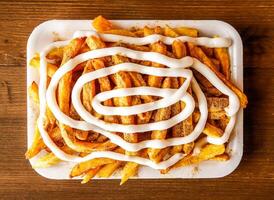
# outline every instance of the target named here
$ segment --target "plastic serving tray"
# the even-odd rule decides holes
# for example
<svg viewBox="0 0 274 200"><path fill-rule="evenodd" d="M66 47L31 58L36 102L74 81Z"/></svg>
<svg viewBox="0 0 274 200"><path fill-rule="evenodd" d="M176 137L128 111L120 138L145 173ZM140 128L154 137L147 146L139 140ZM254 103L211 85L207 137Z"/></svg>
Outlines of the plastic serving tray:
<svg viewBox="0 0 274 200"><path fill-rule="evenodd" d="M229 50L231 62L231 66L232 80L236 85L242 89L243 85L243 52L241 39L237 31L230 25L224 22L215 20L129 20L112 20L113 24L123 28L138 27L143 27L144 25L153 26L159 25L162 26L168 25L172 27L181 26L197 28L203 36L209 36L218 35L221 37L227 37L232 39L233 43ZM223 177L234 171L240 162L243 152L243 110L241 109L238 114L237 121L231 140L228 147L231 156L230 160L225 162L209 161L202 162L201 164L171 170L168 174L162 175L159 171L146 167L140 167L138 178L144 179L147 178L157 179L162 178L214 178ZM39 71L28 66L30 60L36 52L40 52L44 47L58 38L64 40L70 39L75 31L80 30L89 30L93 28L91 26L92 20L50 20L38 25L33 31L28 39L27 48L27 86L29 86L33 80L39 83ZM34 170L42 176L52 179L69 179L69 174L74 163L69 163L64 162L52 167ZM39 113L38 108L28 99L27 104L28 122L28 128L27 133L28 145L29 147L33 139L34 125ZM108 179L115 179L120 178L120 173L118 172ZM32 163L38 158L34 158L29 161ZM41 152L37 157L40 156L46 152Z"/></svg>

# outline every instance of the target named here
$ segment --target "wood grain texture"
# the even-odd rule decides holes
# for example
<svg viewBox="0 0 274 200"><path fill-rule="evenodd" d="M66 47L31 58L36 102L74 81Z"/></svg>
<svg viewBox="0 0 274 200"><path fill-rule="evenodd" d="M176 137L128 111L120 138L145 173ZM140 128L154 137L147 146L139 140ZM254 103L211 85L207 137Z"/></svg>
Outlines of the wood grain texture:
<svg viewBox="0 0 274 200"><path fill-rule="evenodd" d="M215 0L205 1L168 1L164 0L150 1L128 1L94 0L90 2L74 0L56 1L51 0L41 1L15 1L1 0L0 5L0 131L1 135L0 142L0 199L106 199L175 199L246 199L273 199L274 181L274 72L274 1L219 1ZM249 98L249 104L245 112L244 134L245 138L243 159L239 167L230 175L222 179L182 180L131 180L121 187L118 180L104 180L94 181L90 184L82 185L77 181L72 180L66 181L55 181L46 179L36 174L24 157L26 146L26 46L28 37L34 27L44 21L51 19L90 19L100 14L112 19L216 19L223 20L233 25L241 34L244 45L244 79L245 91Z"/></svg>

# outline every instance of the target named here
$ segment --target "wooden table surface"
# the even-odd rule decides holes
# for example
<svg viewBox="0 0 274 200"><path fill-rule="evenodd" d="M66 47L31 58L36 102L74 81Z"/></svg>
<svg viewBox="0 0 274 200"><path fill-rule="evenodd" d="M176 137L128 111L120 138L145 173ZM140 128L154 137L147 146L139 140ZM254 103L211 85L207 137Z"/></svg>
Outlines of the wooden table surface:
<svg viewBox="0 0 274 200"><path fill-rule="evenodd" d="M219 1L215 0L205 1L169 1L165 0L145 1L128 1L94 0L89 3L85 0L47 1L18 1L0 0L0 7L0 136L0 199L67 199L71 198L84 199L175 199L189 198L194 199L274 199L274 74L274 1ZM223 20L231 24L240 32L244 46L244 81L245 91L249 98L249 105L245 111L244 126L244 155L240 166L230 175L222 179L184 180L130 180L124 186L119 186L119 180L105 180L93 181L89 184L82 185L77 181L72 180L64 181L57 181L45 179L32 170L28 161L23 158L26 148L26 43L29 35L35 26L46 20L53 19L91 19L100 14L112 19L214 19Z"/></svg>

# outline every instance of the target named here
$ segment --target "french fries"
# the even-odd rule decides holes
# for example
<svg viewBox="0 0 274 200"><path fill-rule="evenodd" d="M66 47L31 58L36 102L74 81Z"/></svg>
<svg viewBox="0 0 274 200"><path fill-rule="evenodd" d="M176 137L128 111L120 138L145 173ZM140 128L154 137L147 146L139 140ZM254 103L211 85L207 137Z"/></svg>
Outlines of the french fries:
<svg viewBox="0 0 274 200"><path fill-rule="evenodd" d="M207 135L208 136L213 137L217 137L217 138L222 136L223 135L223 131L217 127L216 127L213 125L209 123L206 123L206 125L203 131L203 133Z"/></svg>
<svg viewBox="0 0 274 200"><path fill-rule="evenodd" d="M28 89L29 95L33 101L37 104L39 104L39 98L38 89L38 85L34 82L32 82L32 83L29 87Z"/></svg>
<svg viewBox="0 0 274 200"><path fill-rule="evenodd" d="M155 120L156 121L166 120L170 118L171 114L171 107L166 107L168 108L161 108L156 111ZM151 137L153 139L165 139L167 134L167 130L154 130L153 132L152 130ZM154 149L150 148L149 150L148 148L148 154L150 158L150 159L155 161L155 158L160 151L160 149ZM167 77L169 78L165 78L163 82L162 88L171 88L171 78Z"/></svg>
<svg viewBox="0 0 274 200"><path fill-rule="evenodd" d="M245 108L248 102L246 95L231 82L220 72L217 70L215 66L204 53L200 48L190 43L188 43L189 51L190 51L190 55L200 60L208 66L218 77L219 78L234 92L236 93L239 98L241 105L241 107Z"/></svg>
<svg viewBox="0 0 274 200"><path fill-rule="evenodd" d="M50 152L43 156L38 159L32 167L35 168L45 168L55 165L60 162L61 162L61 160L55 156L52 152Z"/></svg>
<svg viewBox="0 0 274 200"><path fill-rule="evenodd" d="M30 159L37 155L40 151L46 148L46 146L43 141L40 135L39 129L38 128L36 124L35 129L34 135L33 139L32 144L25 154L26 159Z"/></svg>
<svg viewBox="0 0 274 200"><path fill-rule="evenodd" d="M81 180L81 184L84 184L90 181L90 179L91 179L97 174L100 169L100 167L96 167L91 169L85 174L85 175L82 181Z"/></svg>
<svg viewBox="0 0 274 200"><path fill-rule="evenodd" d="M107 158L97 158L84 162L80 163L73 167L72 171L71 169L70 177L75 177L81 175L86 172L90 170L91 169L99 167L103 165L108 164L115 162L114 160Z"/></svg>
<svg viewBox="0 0 274 200"><path fill-rule="evenodd" d="M206 146L202 148L199 154L195 156L191 156L191 155L185 157L174 165L170 167L165 170L161 170L161 173L166 173L172 169L176 168L190 165L194 164L198 164L203 161L211 159L215 157L224 153L225 151L225 146L223 145L219 145L207 144Z"/></svg>
<svg viewBox="0 0 274 200"><path fill-rule="evenodd" d="M185 157L166 169L160 171L163 175L173 169L199 163L206 160L223 161L229 160L231 155L225 150L227 143L220 145L209 144L205 137L219 138L223 135L230 119L226 114L225 109L229 104L229 98L211 84L206 77L192 69L193 74L206 97L208 109L208 117L202 135L194 141L182 145L165 147L161 149L153 148L147 148L134 152L127 151L113 143L108 137L92 130L82 130L67 126L56 119L50 108L46 104L46 112L44 118L44 127L52 141L63 151L68 154L83 157L93 152L104 151L111 151L122 154L126 157L137 156L142 158L149 159L155 163L159 163L167 160L177 153L183 153ZM50 50L46 56L47 62L47 84L49 84L56 71L72 58L86 52L104 48L121 47L143 52L156 52L178 60L189 55L203 62L214 73L233 91L237 94L243 108L247 103L247 97L230 80L230 58L227 48L210 48L203 46L197 46L189 42L183 42L177 38L170 46L160 41L145 45L139 45L123 43L123 41L107 42L101 39L102 34L108 34L135 37L143 37L155 34L173 38L183 36L198 37L199 33L197 29L184 27L161 26L126 29L116 27L101 15L93 20L92 25L99 34L86 37L72 39L66 46ZM121 88L144 87L169 88L178 89L184 83L185 79L181 77L173 77L146 75L131 71L119 71L111 75L92 80L84 85L81 92L81 101L86 110L94 116L108 123L129 125L144 124L163 121L179 114L186 106L185 102L181 101L169 106L152 111L126 116L103 115L95 111L92 106L92 100L99 93ZM71 94L75 83L81 75L122 63L135 63L144 65L151 69L151 67L163 68L168 67L156 62L125 57L124 53L91 59L80 63L62 77L59 82L56 93L57 103L62 112L75 120L82 120L71 101ZM86 183L95 177L102 178L108 178L121 169L121 185L134 176L138 175L138 171L141 165L134 162L129 162L101 157L78 163L72 168L70 174L71 178L79 176L83 177L82 184ZM141 133L129 133L116 132L112 133L131 143L136 143L148 140L165 140L169 138L183 137L189 135L197 124L201 115L198 108L197 95L192 93L192 85L186 90L193 98L196 104L194 112L186 119L166 130L159 130L155 129ZM36 126L32 144L24 155L29 160L41 152L41 156L32 167L37 168L50 167L62 162L44 143ZM156 101L163 97L139 95L114 97L101 103L105 106L117 107L139 105ZM34 104L39 105L38 85L33 81L28 90L29 95ZM37 69L40 69L40 57L38 53L30 61L29 65Z"/></svg>

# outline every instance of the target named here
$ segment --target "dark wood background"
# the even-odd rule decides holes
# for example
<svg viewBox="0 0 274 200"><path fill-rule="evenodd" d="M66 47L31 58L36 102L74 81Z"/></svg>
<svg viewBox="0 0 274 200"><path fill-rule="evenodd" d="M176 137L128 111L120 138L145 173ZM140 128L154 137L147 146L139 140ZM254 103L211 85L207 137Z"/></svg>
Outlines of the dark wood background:
<svg viewBox="0 0 274 200"><path fill-rule="evenodd" d="M169 1L165 0L145 1L134 1L94 0L89 3L85 0L41 1L18 1L0 0L0 7L0 199L67 199L71 198L80 199L175 199L181 199L185 198L198 199L274 199L274 77L274 1L224 1L211 0L207 1ZM23 158L26 147L26 43L29 35L35 26L46 20L53 19L91 19L100 14L112 19L214 19L223 20L233 25L241 34L244 45L244 79L245 91L249 98L249 105L245 111L244 136L244 154L242 162L235 172L225 178L217 179L190 180L131 180L121 187L118 180L104 180L94 181L89 184L82 185L77 181L70 180L66 181L57 181L45 179L34 172L27 161Z"/></svg>

